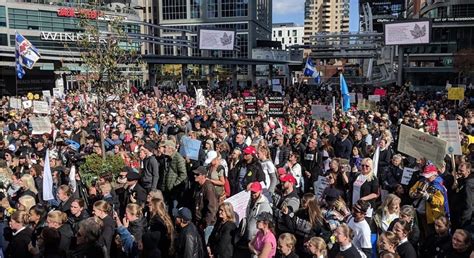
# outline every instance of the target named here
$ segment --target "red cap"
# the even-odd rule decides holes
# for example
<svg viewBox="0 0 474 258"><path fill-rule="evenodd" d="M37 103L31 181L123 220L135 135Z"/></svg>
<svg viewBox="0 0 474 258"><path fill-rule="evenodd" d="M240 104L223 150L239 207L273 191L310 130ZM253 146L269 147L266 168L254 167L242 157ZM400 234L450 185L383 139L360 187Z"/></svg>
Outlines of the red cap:
<svg viewBox="0 0 474 258"><path fill-rule="evenodd" d="M250 146L246 147L243 151L245 155L246 154L255 155L256 154L256 150L254 146Z"/></svg>
<svg viewBox="0 0 474 258"><path fill-rule="evenodd" d="M262 191L262 187L260 183L258 182L255 182L251 183L250 187L250 191L253 192L260 192Z"/></svg>
<svg viewBox="0 0 474 258"><path fill-rule="evenodd" d="M295 184L296 184L296 179L290 174L286 174L280 177L280 179L281 182L289 182Z"/></svg>
<svg viewBox="0 0 474 258"><path fill-rule="evenodd" d="M425 166L424 170L422 174L425 178L430 178L431 176L438 175L438 171L435 165L430 164L430 165Z"/></svg>

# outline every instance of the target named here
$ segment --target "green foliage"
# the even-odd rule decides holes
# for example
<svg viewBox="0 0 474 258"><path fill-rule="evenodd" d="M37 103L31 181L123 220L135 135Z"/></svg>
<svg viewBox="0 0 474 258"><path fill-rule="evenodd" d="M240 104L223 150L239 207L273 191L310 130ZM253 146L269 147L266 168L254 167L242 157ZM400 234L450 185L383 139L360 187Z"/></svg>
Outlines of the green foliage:
<svg viewBox="0 0 474 258"><path fill-rule="evenodd" d="M80 172L81 176L88 186L91 184L92 180L97 179L100 175L107 174L111 174L115 176L125 167L125 163L121 157L117 155L109 155L104 159L100 156L96 154L93 154L86 157L85 163L80 166Z"/></svg>

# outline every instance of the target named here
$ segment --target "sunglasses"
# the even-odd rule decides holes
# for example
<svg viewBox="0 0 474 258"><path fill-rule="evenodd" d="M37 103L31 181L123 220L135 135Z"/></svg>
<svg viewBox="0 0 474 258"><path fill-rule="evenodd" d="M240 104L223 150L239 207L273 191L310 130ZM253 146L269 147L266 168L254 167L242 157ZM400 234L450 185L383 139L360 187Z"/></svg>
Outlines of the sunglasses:
<svg viewBox="0 0 474 258"><path fill-rule="evenodd" d="M362 164L361 167L371 167L368 165Z"/></svg>

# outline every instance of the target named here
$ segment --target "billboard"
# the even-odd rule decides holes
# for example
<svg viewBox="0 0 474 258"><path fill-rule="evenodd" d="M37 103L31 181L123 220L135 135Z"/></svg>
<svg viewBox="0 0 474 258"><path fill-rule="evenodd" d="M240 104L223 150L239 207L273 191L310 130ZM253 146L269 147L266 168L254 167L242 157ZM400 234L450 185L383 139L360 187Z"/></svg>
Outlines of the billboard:
<svg viewBox="0 0 474 258"><path fill-rule="evenodd" d="M204 50L234 50L235 42L236 32L232 30L228 30L206 29L199 29L199 49Z"/></svg>
<svg viewBox="0 0 474 258"><path fill-rule="evenodd" d="M384 31L385 45L405 45L426 44L430 44L431 34L431 22L428 20L420 20L416 21L402 22L390 23L384 24Z"/></svg>

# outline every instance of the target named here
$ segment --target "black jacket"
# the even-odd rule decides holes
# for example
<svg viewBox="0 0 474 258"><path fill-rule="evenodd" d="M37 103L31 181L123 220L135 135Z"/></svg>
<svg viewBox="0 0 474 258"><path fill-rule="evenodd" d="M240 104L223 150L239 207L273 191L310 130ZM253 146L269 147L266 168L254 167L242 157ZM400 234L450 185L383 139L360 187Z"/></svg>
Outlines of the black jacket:
<svg viewBox="0 0 474 258"><path fill-rule="evenodd" d="M141 182L142 186L146 189L151 189L149 190L157 189L159 178L159 164L155 156L153 155L149 157L148 157L143 160L143 165Z"/></svg>
<svg viewBox="0 0 474 258"><path fill-rule="evenodd" d="M99 237L98 242L100 246L105 246L107 251L107 255L111 254L110 253L112 240L115 230L115 222L111 216L107 215L103 220L103 224L101 236Z"/></svg>
<svg viewBox="0 0 474 258"><path fill-rule="evenodd" d="M256 181L261 182L265 180L265 176L262 167L259 161L254 157L251 163L247 164L244 160L239 161L235 167L230 171L228 178L231 189L231 194L234 195L242 190L246 190L248 184ZM246 173L242 181L239 182L239 178L240 170L244 167L248 168L247 169Z"/></svg>
<svg viewBox="0 0 474 258"><path fill-rule="evenodd" d="M182 228L180 233L176 242L178 247L176 248L177 252L176 258L205 258L204 252L203 243L202 239L198 230L194 224L190 222L189 224Z"/></svg>
<svg viewBox="0 0 474 258"><path fill-rule="evenodd" d="M230 221L223 223L220 220L215 226L209 238L208 244L215 258L219 258L232 257L234 249L234 239L237 227L235 223Z"/></svg>
<svg viewBox="0 0 474 258"><path fill-rule="evenodd" d="M453 224L457 228L465 227L474 224L474 175L472 172L469 177L464 179L458 179L458 192L454 194L452 203L453 211L451 212Z"/></svg>
<svg viewBox="0 0 474 258"><path fill-rule="evenodd" d="M73 232L71 227L70 224L66 223L67 224L63 224L58 230L60 234L59 250L59 254L64 257L70 249L71 245L71 242L73 235L74 237Z"/></svg>
<svg viewBox="0 0 474 258"><path fill-rule="evenodd" d="M14 235L6 250L5 255L6 258L27 258L32 257L31 253L28 250L28 244L30 243L33 230L29 227L27 227L24 229L16 235Z"/></svg>
<svg viewBox="0 0 474 258"><path fill-rule="evenodd" d="M411 243L408 241L399 245L396 250L400 257L401 258L417 258L417 255L415 250Z"/></svg>
<svg viewBox="0 0 474 258"><path fill-rule="evenodd" d="M335 244L330 251L328 257L333 258L361 258L361 256L359 252L355 246L353 245L349 248L346 250L342 251L340 250L340 246L337 244Z"/></svg>
<svg viewBox="0 0 474 258"><path fill-rule="evenodd" d="M137 242L141 241L142 236L145 231L146 227L146 220L143 216L138 219L129 223L128 230L134 237Z"/></svg>
<svg viewBox="0 0 474 258"><path fill-rule="evenodd" d="M350 139L348 138L347 138L343 140L339 138L338 138L334 146L335 153L336 157L349 160L351 156L352 150L352 143Z"/></svg>
<svg viewBox="0 0 474 258"><path fill-rule="evenodd" d="M125 202L124 209L130 202L131 204L131 200L130 197L133 196L133 197L136 201L136 203L140 205L145 204L147 196L147 192L146 191L141 185L137 183L134 187L133 189L127 189L125 192L125 198L126 204Z"/></svg>
<svg viewBox="0 0 474 258"><path fill-rule="evenodd" d="M67 256L69 258L108 258L108 256L107 252L104 247L100 247L96 242L80 246L74 250L70 252Z"/></svg>
<svg viewBox="0 0 474 258"><path fill-rule="evenodd" d="M59 206L58 205L58 210L59 210L67 214L68 216L68 217L72 215L70 210L72 202L74 201L74 199L73 197L69 197L65 202L61 202Z"/></svg>

